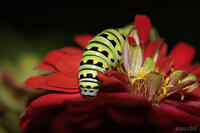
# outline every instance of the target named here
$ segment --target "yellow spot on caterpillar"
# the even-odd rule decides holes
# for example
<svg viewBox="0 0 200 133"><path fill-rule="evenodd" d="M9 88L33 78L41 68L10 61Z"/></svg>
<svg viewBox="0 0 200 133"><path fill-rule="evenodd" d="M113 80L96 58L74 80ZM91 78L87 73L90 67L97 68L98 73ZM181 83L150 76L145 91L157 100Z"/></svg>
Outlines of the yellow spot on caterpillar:
<svg viewBox="0 0 200 133"><path fill-rule="evenodd" d="M102 49L100 46L98 49L99 52L101 52L105 49Z"/></svg>
<svg viewBox="0 0 200 133"><path fill-rule="evenodd" d="M116 44L115 49L118 50L119 50L119 48Z"/></svg>
<svg viewBox="0 0 200 133"><path fill-rule="evenodd" d="M97 76L94 74L91 76L94 78Z"/></svg>
<svg viewBox="0 0 200 133"><path fill-rule="evenodd" d="M84 82L81 82L81 84L83 87L84 88L88 85Z"/></svg>
<svg viewBox="0 0 200 133"><path fill-rule="evenodd" d="M107 67L104 63L103 66L104 69L107 68Z"/></svg>
<svg viewBox="0 0 200 133"><path fill-rule="evenodd" d="M97 75L97 73L93 73L92 77L93 76L94 79Z"/></svg>
<svg viewBox="0 0 200 133"><path fill-rule="evenodd" d="M86 50L90 50L92 47L92 46L90 46L86 48L88 49Z"/></svg>
<svg viewBox="0 0 200 133"><path fill-rule="evenodd" d="M87 75L87 73L83 73L83 76L86 77Z"/></svg>
<svg viewBox="0 0 200 133"><path fill-rule="evenodd" d="M99 62L95 60L94 59L93 64L97 64Z"/></svg>
<svg viewBox="0 0 200 133"><path fill-rule="evenodd" d="M90 88L93 89L95 87L92 85L90 85Z"/></svg>
<svg viewBox="0 0 200 133"><path fill-rule="evenodd" d="M82 61L85 63L88 61L86 59Z"/></svg>
<svg viewBox="0 0 200 133"><path fill-rule="evenodd" d="M109 36L107 36L108 40L114 40Z"/></svg>
<svg viewBox="0 0 200 133"><path fill-rule="evenodd" d="M93 89L96 85L97 84L90 84L91 89Z"/></svg>
<svg viewBox="0 0 200 133"><path fill-rule="evenodd" d="M108 57L110 59L113 57L109 54Z"/></svg>

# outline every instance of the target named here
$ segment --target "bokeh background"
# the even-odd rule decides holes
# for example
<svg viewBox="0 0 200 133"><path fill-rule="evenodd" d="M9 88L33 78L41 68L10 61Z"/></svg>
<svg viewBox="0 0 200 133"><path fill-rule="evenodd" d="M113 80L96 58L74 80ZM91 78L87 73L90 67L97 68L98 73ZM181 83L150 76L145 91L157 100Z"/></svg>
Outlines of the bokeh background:
<svg viewBox="0 0 200 133"><path fill-rule="evenodd" d="M152 23L157 29L161 37L163 37L168 44L170 50L178 41L183 41L190 44L195 47L197 52L194 61L200 61L200 5L194 2L180 1L161 1L163 2L146 0L140 1L89 1L65 1L61 0L53 1L54 0L46 1L32 1L34 0L20 1L8 0L0 3L0 76L1 74L0 83L0 133L20 133L18 126L19 119L28 100L35 92L25 90L20 88L21 84L29 77L43 73L42 71L33 69L35 65L39 63L50 50L62 48L68 46L77 46L73 40L74 35L86 33L96 34L107 28L112 28L122 27L134 21L135 14L145 14L150 17Z"/></svg>

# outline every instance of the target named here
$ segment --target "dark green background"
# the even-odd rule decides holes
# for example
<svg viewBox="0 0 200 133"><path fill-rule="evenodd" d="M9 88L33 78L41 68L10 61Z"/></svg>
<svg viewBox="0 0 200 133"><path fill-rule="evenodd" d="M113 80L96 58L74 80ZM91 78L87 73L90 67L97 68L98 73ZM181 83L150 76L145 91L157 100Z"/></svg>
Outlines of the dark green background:
<svg viewBox="0 0 200 133"><path fill-rule="evenodd" d="M64 47L70 45L76 45L71 38L75 35L82 33L91 33L95 34L98 33L104 29L111 27L121 27L133 21L135 14L145 14L150 17L153 25L156 26L160 34L169 45L170 50L178 41L184 41L190 44L196 48L198 53L195 58L196 61L199 60L200 42L200 5L194 2L168 1L158 2L160 1L145 1L141 2L137 1L132 2L130 1L92 1L64 1L58 0L56 1L8 1L1 4L0 41L1 44L0 49L0 58L6 57L10 58L14 58L22 52L25 51L35 51L43 56L52 49Z"/></svg>

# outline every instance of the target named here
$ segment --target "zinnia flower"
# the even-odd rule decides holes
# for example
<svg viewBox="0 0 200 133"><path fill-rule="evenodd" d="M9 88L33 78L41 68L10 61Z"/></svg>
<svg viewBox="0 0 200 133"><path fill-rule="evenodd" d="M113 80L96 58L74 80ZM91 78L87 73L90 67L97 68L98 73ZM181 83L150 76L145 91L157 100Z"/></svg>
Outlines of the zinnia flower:
<svg viewBox="0 0 200 133"><path fill-rule="evenodd" d="M103 74L98 72L98 77L102 82L100 90L96 97L88 98L81 97L78 81L78 71L83 49L68 47L61 49L51 51L37 67L52 72L51 74L38 76L29 78L24 84L24 87L31 89L40 89L47 90L48 93L34 100L27 108L24 116L22 117L20 126L22 131L43 132L54 132L58 133L73 132L81 132L85 131L90 132L120 132L137 131L142 132L146 131L151 132L172 132L176 131L177 127L184 127L196 125L200 123L200 104L199 100L200 96L200 88L198 87L200 78L200 68L197 63L190 64L195 54L195 49L187 44L183 42L178 43L167 56L167 45L162 38L155 39L149 42L149 35L151 27L151 23L147 16L140 15L136 15L135 21L133 27L125 41L123 57L123 65L118 67L117 70L107 71ZM87 43L94 36L89 35L83 35L75 36L75 40L82 48L86 47Z"/></svg>

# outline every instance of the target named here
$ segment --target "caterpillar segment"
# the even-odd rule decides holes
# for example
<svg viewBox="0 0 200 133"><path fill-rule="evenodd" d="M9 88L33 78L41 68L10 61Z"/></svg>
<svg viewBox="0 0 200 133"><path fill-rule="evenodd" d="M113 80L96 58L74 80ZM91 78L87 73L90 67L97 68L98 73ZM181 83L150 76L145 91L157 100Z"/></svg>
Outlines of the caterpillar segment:
<svg viewBox="0 0 200 133"><path fill-rule="evenodd" d="M101 82L97 77L97 72L102 72L103 74L106 70L110 70L115 69L118 65L122 63L121 56L122 56L123 48L125 37L128 33L123 33L118 29L108 29L103 31L89 41L87 46L84 50L80 64L79 69L79 76L78 74L79 80L79 84L81 91L82 96L91 97L92 97L96 96L99 90L99 85L100 87Z"/></svg>

